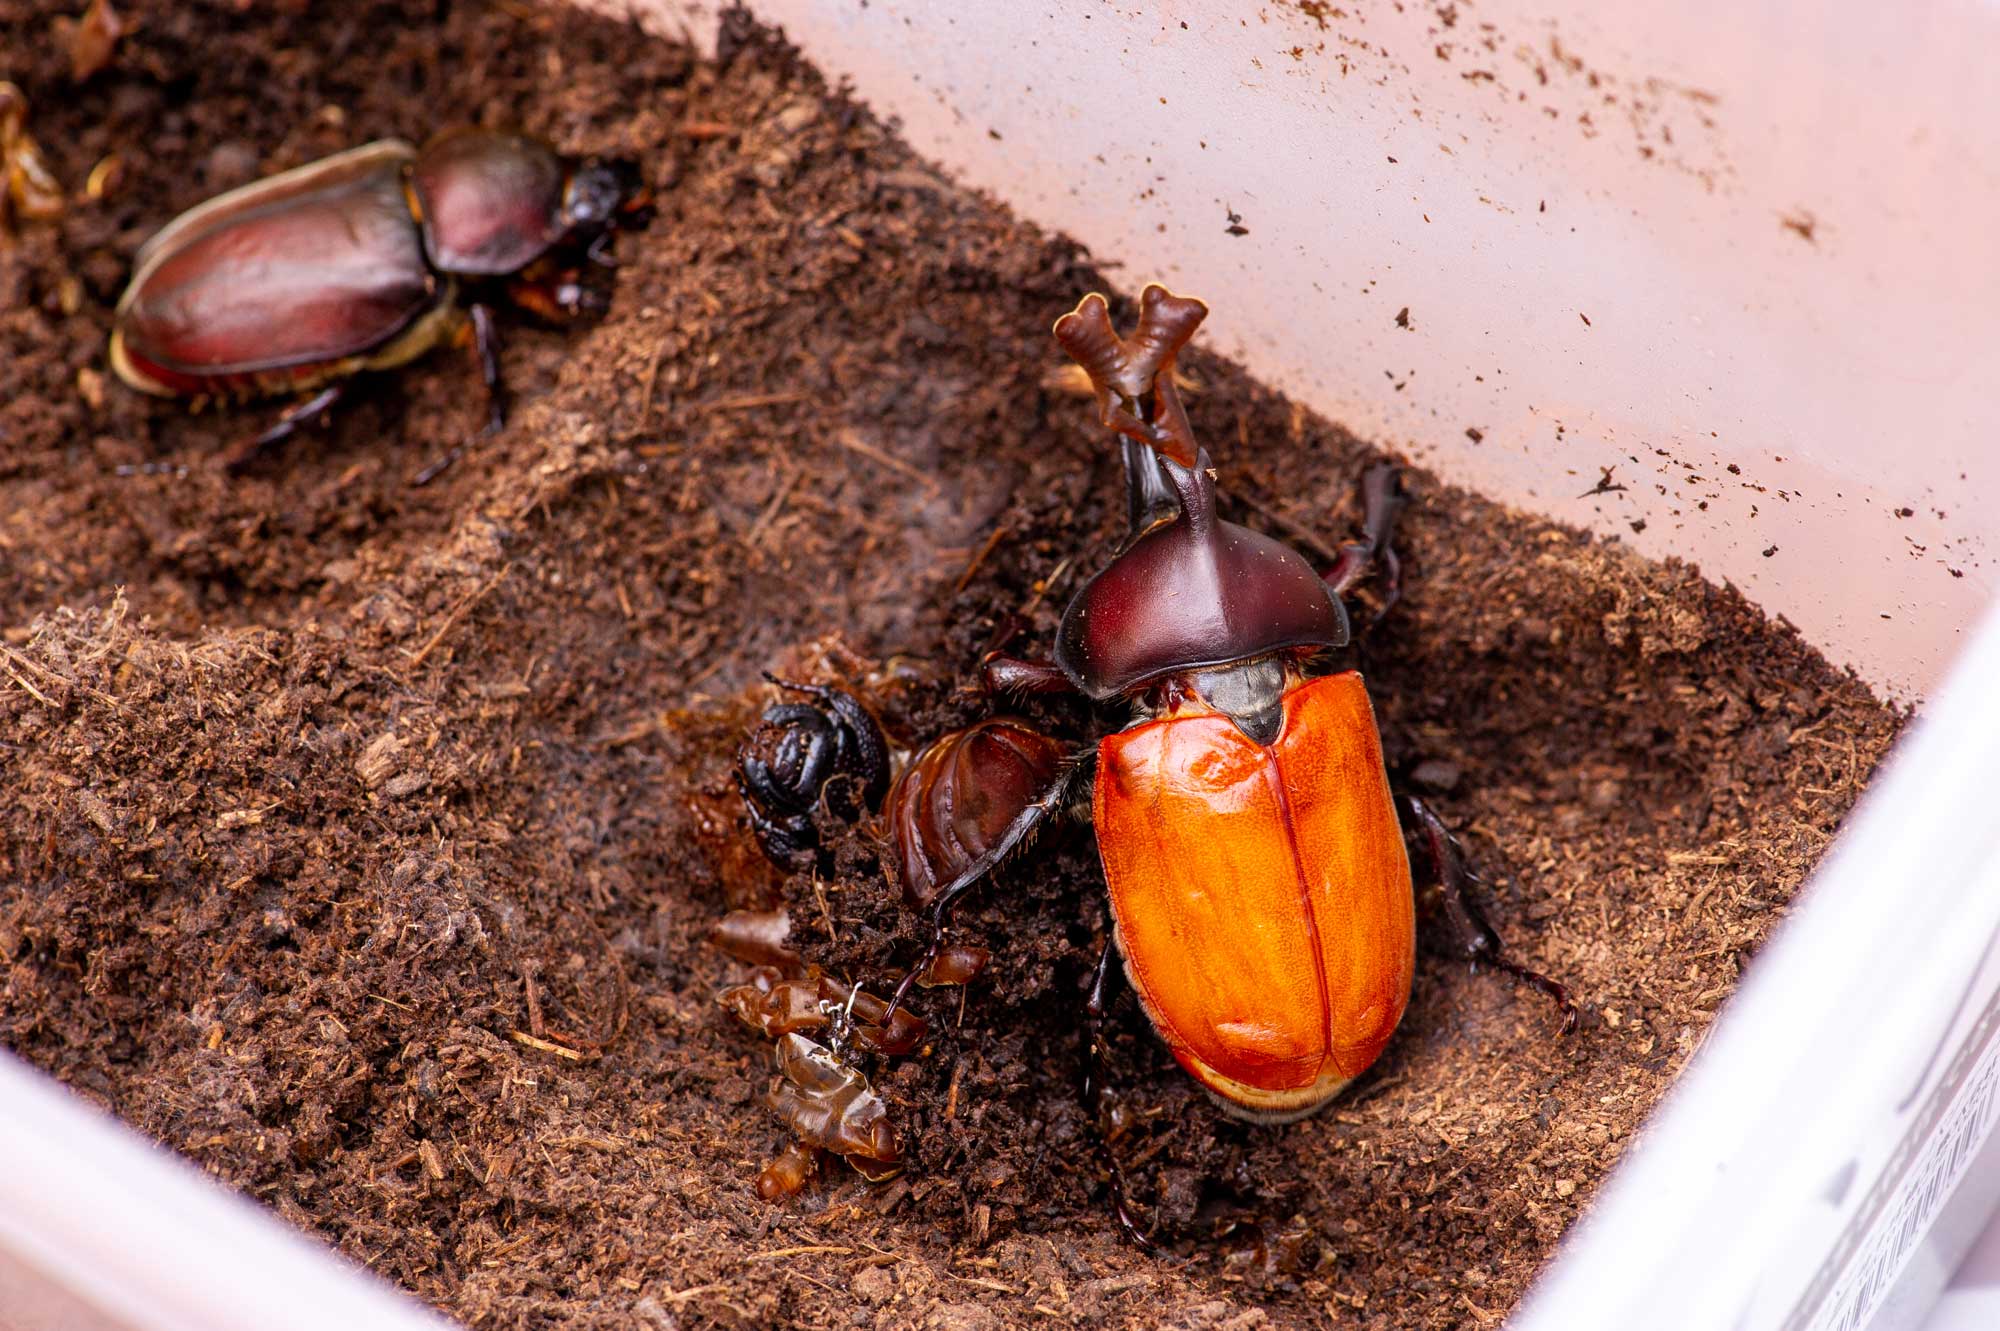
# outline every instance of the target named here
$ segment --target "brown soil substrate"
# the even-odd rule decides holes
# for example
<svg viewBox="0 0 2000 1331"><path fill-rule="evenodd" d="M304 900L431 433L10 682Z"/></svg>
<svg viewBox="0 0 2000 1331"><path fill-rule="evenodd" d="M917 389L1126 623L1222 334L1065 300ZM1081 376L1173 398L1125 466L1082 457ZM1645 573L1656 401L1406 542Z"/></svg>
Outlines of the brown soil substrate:
<svg viewBox="0 0 2000 1331"><path fill-rule="evenodd" d="M937 1038L881 1077L911 1160L900 1180L871 1187L843 1168L787 1205L758 1203L750 1182L784 1135L760 1104L768 1053L711 1001L743 969L702 942L712 918L757 892L726 775L766 667L816 670L861 685L904 745L977 716L968 667L1010 614L1044 643L1068 594L1114 548L1122 516L1112 452L1083 403L1054 387L1050 320L1101 280L1078 250L953 187L766 36L735 34L715 67L611 23L506 5L139 6L114 68L72 91L48 21L64 4L0 3L0 74L27 87L41 144L74 188L106 153L123 160L111 195L0 249L0 1043L374 1270L479 1328L1105 1325L1455 1327L1493 1324L1523 1290L1692 1050L1893 737L1899 717L1732 591L1414 475L1405 596L1361 651L1397 776L1426 789L1487 871L1493 917L1524 959L1568 980L1587 1007L1580 1031L1557 1039L1547 1004L1499 979L1426 957L1410 1013L1382 1065L1332 1111L1293 1127L1255 1130L1221 1117L1176 1069L1126 993L1114 1009L1118 1151L1172 1256L1145 1257L1108 1220L1097 1146L1076 1095L1080 995L1106 916L1088 837L1063 833L999 876L963 917L997 959L963 999L923 995ZM510 326L511 424L482 438L479 381L461 355L438 352L237 479L209 465L264 412L186 413L108 380L103 341L133 251L156 226L215 191L386 133L422 138L441 117L520 124L563 145L642 158L663 203L650 233L626 240L612 316L572 333ZM1343 537L1368 446L1197 351L1191 408L1246 522ZM809 951L874 981L915 950L864 828L838 837L833 875L782 882ZM1076 734L1090 718L1060 703L1035 714ZM411 477L457 445L465 455L428 486Z"/></svg>

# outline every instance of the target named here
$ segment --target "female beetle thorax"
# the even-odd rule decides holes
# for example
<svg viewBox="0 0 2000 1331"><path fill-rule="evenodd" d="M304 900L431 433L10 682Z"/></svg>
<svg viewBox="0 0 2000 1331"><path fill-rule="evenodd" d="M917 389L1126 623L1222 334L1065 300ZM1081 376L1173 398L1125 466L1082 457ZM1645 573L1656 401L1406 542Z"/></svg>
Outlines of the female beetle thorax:
<svg viewBox="0 0 2000 1331"><path fill-rule="evenodd" d="M468 276L491 276L519 271L564 238L565 167L555 153L543 144L520 136L463 128L443 134L426 145L413 164L410 184L420 211L424 243L431 262L439 271Z"/></svg>

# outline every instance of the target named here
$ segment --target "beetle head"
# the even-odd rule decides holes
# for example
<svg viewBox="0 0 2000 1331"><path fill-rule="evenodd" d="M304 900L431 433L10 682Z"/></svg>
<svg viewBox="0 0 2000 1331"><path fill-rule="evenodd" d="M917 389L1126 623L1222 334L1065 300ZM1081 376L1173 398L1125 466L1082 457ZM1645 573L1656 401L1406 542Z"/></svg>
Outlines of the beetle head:
<svg viewBox="0 0 2000 1331"><path fill-rule="evenodd" d="M1250 660L1286 650L1343 647L1350 639L1348 620L1339 600L1302 554L1278 540L1214 516L1214 478L1204 449L1191 469L1163 458L1160 463L1181 495L1181 515L1147 530L1078 592L1062 618L1054 660L1081 691L1099 701L1132 691L1159 677Z"/></svg>
<svg viewBox="0 0 2000 1331"><path fill-rule="evenodd" d="M612 229L642 229L652 218L652 198L641 178L637 165L629 160L590 157L576 164L568 175L563 198L563 222L572 238L588 239Z"/></svg>

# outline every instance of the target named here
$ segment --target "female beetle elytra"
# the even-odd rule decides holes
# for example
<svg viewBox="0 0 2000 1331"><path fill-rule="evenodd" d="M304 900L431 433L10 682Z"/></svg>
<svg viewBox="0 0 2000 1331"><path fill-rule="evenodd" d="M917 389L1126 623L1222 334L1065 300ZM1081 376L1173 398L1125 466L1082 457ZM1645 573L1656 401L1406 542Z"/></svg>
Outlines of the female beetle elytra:
<svg viewBox="0 0 2000 1331"><path fill-rule="evenodd" d="M1130 537L1117 557L1079 590L1063 615L1052 662L988 653L980 672L988 692L1070 692L1130 711L1122 726L1073 751L1021 721L997 717L938 739L907 763L888 792L883 813L907 904L931 912L930 948L900 981L878 1021L886 1025L942 953L952 905L1056 815L1074 811L1092 822L1114 918L1090 994L1086 1086L1101 1094L1099 1022L1114 945L1151 1022L1179 1063L1233 1116L1267 1124L1293 1121L1322 1107L1377 1060L1406 1008L1415 964L1417 894L1368 693L1356 670L1314 675L1310 665L1352 638L1341 596L1381 561L1396 596L1390 538L1402 501L1398 469L1379 465L1364 478L1365 528L1323 575L1283 542L1220 518L1211 462L1196 442L1173 380L1173 361L1208 311L1201 303L1149 285L1133 337L1117 336L1104 297L1092 294L1055 324L1056 338L1091 378L1102 422L1122 435ZM1569 1030L1577 1015L1562 985L1508 960L1472 901L1450 834L1412 798L1405 804L1438 878L1439 920L1456 955L1502 969L1553 997ZM1117 1167L1110 1171L1120 1220L1145 1243L1125 1206Z"/></svg>
<svg viewBox="0 0 2000 1331"><path fill-rule="evenodd" d="M578 259L609 265L608 242L617 227L644 224L651 203L630 163L597 160L565 161L538 140L465 128L443 133L419 151L399 139L377 141L230 191L183 213L143 245L117 311L108 356L118 376L135 389L164 396L238 398L322 389L226 460L235 466L334 405L349 375L406 364L470 322L489 393L491 428L503 420L491 300L499 295L553 322L604 311L606 296L582 281Z"/></svg>

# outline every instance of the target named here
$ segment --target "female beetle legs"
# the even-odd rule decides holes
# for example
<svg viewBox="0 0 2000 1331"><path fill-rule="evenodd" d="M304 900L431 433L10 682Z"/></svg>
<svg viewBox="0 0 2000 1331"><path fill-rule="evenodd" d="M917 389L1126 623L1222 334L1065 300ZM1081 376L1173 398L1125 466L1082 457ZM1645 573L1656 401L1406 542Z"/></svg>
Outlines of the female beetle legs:
<svg viewBox="0 0 2000 1331"><path fill-rule="evenodd" d="M1501 941L1471 897L1467 886L1475 877L1464 867L1456 840L1426 804L1412 794L1403 796L1412 834L1423 844L1437 881L1431 894L1437 901L1431 917L1441 923L1446 951L1477 966L1485 963L1548 995L1561 1013L1561 1033L1573 1032L1579 1013L1565 985L1506 957Z"/></svg>
<svg viewBox="0 0 2000 1331"><path fill-rule="evenodd" d="M1104 1149L1112 1204L1121 1228L1138 1247L1149 1253L1157 1251L1154 1242L1141 1228L1128 1203L1124 1175L1109 1132L1104 1123L1105 1078L1103 1072L1103 1027L1112 967L1111 962L1116 948L1115 939L1107 936L1095 969L1086 1005L1086 1047L1083 1078L1083 1096L1094 1123L1099 1124L1099 1138Z"/></svg>
<svg viewBox="0 0 2000 1331"><path fill-rule="evenodd" d="M324 417L345 394L345 382L336 382L285 410L273 424L260 434L231 448L223 457L222 466L226 471L240 471L266 449L288 438L302 427Z"/></svg>

